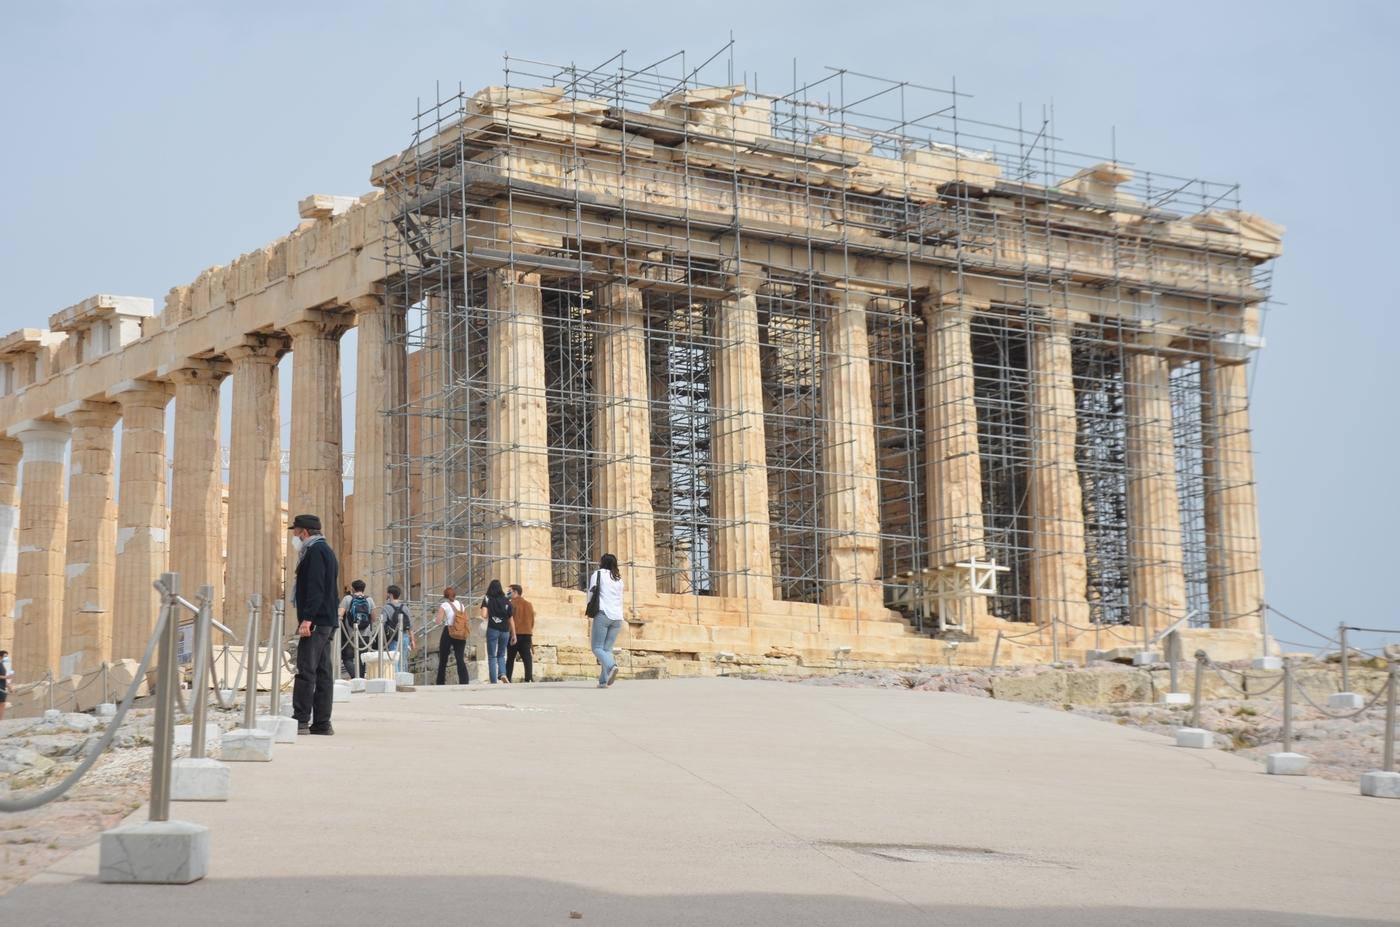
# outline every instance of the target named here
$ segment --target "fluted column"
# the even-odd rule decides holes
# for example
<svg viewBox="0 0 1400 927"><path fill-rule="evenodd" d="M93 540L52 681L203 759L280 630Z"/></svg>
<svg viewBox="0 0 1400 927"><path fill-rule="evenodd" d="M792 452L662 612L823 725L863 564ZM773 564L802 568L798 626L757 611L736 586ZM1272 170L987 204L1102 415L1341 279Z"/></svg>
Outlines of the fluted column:
<svg viewBox="0 0 1400 927"><path fill-rule="evenodd" d="M129 381L108 392L120 403L123 423L120 457L115 586L112 640L112 658L141 658L158 616L159 595L152 584L168 567L168 513L167 504L166 407L173 392L167 382Z"/></svg>
<svg viewBox="0 0 1400 927"><path fill-rule="evenodd" d="M286 349L286 340L275 337L251 337L228 351L233 371L226 576L224 622L239 636L247 629L247 598L256 592L267 602L282 597L282 569L287 532L281 518L278 361Z"/></svg>
<svg viewBox="0 0 1400 927"><path fill-rule="evenodd" d="M488 439L492 448L488 463L488 496L497 514L487 539L495 564L491 574L508 583L513 576L529 591L552 587L550 505L542 307L538 275L504 270L488 271Z"/></svg>
<svg viewBox="0 0 1400 927"><path fill-rule="evenodd" d="M19 503L19 470L23 446L20 441L9 437L0 437L0 650L13 651L15 622L11 620L14 614L19 545L20 508Z"/></svg>
<svg viewBox="0 0 1400 927"><path fill-rule="evenodd" d="M1158 352L1167 346L1167 339L1145 336L1129 347L1124 363L1125 435L1127 478L1127 502L1131 601L1135 623L1152 631L1185 616L1186 599L1180 513L1173 441L1169 359Z"/></svg>
<svg viewBox="0 0 1400 927"><path fill-rule="evenodd" d="M1076 458L1077 424L1071 345L1072 321L1061 312L1048 319L1032 319L1029 336L1031 461L1030 478L1032 619L1039 624L1049 624L1053 617L1081 629L1089 620L1082 498Z"/></svg>
<svg viewBox="0 0 1400 927"><path fill-rule="evenodd" d="M733 297L721 301L716 308L712 384L714 416L713 449L715 468L713 495L715 522L713 587L716 594L765 601L773 599L773 574L765 429L758 310L753 281L741 277Z"/></svg>
<svg viewBox="0 0 1400 927"><path fill-rule="evenodd" d="M83 401L58 409L58 413L71 427L71 443L66 534L66 555L63 632L60 649L61 669L71 673L86 673L112 658L117 526L114 443L113 427L120 418L120 406L114 403Z"/></svg>
<svg viewBox="0 0 1400 927"><path fill-rule="evenodd" d="M220 384L227 372L222 365L200 362L173 371L175 407L171 501L171 527L170 570L180 574L182 588L191 599L203 585L211 585L216 609L223 600L223 486L220 445Z"/></svg>
<svg viewBox="0 0 1400 927"><path fill-rule="evenodd" d="M342 440L342 406L339 341L344 331L344 320L335 314L322 319L306 319L286 325L291 341L293 364L291 411L288 517L309 513L321 518L324 536L334 552L343 552L344 492ZM282 538L286 554L285 575L289 598L296 557L288 535ZM343 576L346 581L359 577Z"/></svg>
<svg viewBox="0 0 1400 927"><path fill-rule="evenodd" d="M880 529L879 494L866 310L869 294L838 290L832 298L824 331L822 358L822 523L824 538L823 603L853 607L866 617L884 617L876 613L883 608L883 590L878 582Z"/></svg>
<svg viewBox="0 0 1400 927"><path fill-rule="evenodd" d="M598 456L595 484L595 505L599 513L599 541L603 550L615 553L625 573L624 586L631 598L648 597L656 591L655 539L651 498L651 420L649 404L649 376L645 322L641 291L619 283L600 287L595 293L594 387L596 404L594 448Z"/></svg>
<svg viewBox="0 0 1400 927"><path fill-rule="evenodd" d="M407 585L407 577L389 577L390 526L402 523L406 488L399 484L407 473L402 464L407 444L407 417L396 413L405 403L407 384L405 344L402 339L404 316L389 309L378 294L351 300L350 307L356 314L357 341L354 500L351 572L367 581L374 595L382 596L382 588L394 581Z"/></svg>
<svg viewBox="0 0 1400 927"><path fill-rule="evenodd" d="M62 422L30 420L11 429L9 435L23 442L18 559L14 613L14 662L19 683L40 679L48 671L58 672L63 612L66 512L64 498L64 454L70 428Z"/></svg>
<svg viewBox="0 0 1400 927"><path fill-rule="evenodd" d="M927 468L930 567L941 568L973 558L986 559L982 496L982 475L975 398L975 375L971 343L971 323L975 306L957 293L932 297L924 306L926 336L925 369ZM968 628L987 615L987 599L980 595L946 604L948 621Z"/></svg>
<svg viewBox="0 0 1400 927"><path fill-rule="evenodd" d="M1203 361L1202 394L1204 436L1205 524L1211 626L1260 632L1263 591L1256 495L1248 406L1247 362L1239 358L1219 358Z"/></svg>

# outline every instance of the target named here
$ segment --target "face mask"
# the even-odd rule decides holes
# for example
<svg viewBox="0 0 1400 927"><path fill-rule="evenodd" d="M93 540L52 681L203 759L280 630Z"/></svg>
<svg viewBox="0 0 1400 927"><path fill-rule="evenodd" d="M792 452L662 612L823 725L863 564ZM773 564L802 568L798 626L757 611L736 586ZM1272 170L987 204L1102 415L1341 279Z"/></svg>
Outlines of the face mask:
<svg viewBox="0 0 1400 927"><path fill-rule="evenodd" d="M294 535L291 540L291 542L295 551L300 552L304 545L304 540L299 536Z"/></svg>

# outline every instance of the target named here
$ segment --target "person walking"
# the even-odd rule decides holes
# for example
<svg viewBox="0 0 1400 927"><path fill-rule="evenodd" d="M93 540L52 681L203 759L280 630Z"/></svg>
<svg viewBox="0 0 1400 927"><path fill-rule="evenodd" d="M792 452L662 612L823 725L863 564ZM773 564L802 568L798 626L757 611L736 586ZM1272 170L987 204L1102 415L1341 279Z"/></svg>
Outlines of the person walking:
<svg viewBox="0 0 1400 927"><path fill-rule="evenodd" d="M364 654L371 645L371 632L375 605L373 599L366 594L366 584L363 580L357 579L352 582L349 593L340 600L338 611L342 632L341 656L342 670L348 678L364 678Z"/></svg>
<svg viewBox="0 0 1400 927"><path fill-rule="evenodd" d="M532 636L535 617L533 605L523 597L523 587L519 584L512 584L508 587L516 640L510 644L507 654L506 673L507 681L513 682L513 671L517 655L522 659L524 670L524 682L533 682L532 661Z"/></svg>
<svg viewBox="0 0 1400 927"><path fill-rule="evenodd" d="M614 645L623 623L623 586L616 556L606 552L600 559L598 569L593 573L588 586L589 597L588 612L592 622L591 633L592 649L600 665L598 688L610 687L614 682L619 671L613 656Z"/></svg>
<svg viewBox="0 0 1400 927"><path fill-rule="evenodd" d="M0 650L0 721L4 720L7 710L8 689L13 673L8 651Z"/></svg>
<svg viewBox="0 0 1400 927"><path fill-rule="evenodd" d="M439 616L443 624L443 628L439 649L439 660L436 677L436 685L445 685L448 656L450 652L455 659L459 684L465 685L469 683L469 677L464 657L465 647L470 631L470 626L467 611L457 601L454 587L449 586L443 590L443 601L439 607Z"/></svg>
<svg viewBox="0 0 1400 927"><path fill-rule="evenodd" d="M296 675L293 692L294 716L298 724L298 734L333 735L331 722L334 678L331 650L337 622L338 560L322 533L321 520L316 515L296 515L290 527L293 544L298 554L293 591L293 603L299 619Z"/></svg>
<svg viewBox="0 0 1400 927"><path fill-rule="evenodd" d="M517 641L511 601L505 592L499 579L492 579L489 584L487 591L481 603L481 617L485 619L488 662L488 670L492 684L510 682L506 670L507 651Z"/></svg>
<svg viewBox="0 0 1400 927"><path fill-rule="evenodd" d="M416 648L416 640L412 630L410 617L404 604L401 600L402 591L398 585L389 585L386 590L387 597L385 604L381 607L379 617L383 632L383 650L396 653L395 672L409 672L411 652Z"/></svg>

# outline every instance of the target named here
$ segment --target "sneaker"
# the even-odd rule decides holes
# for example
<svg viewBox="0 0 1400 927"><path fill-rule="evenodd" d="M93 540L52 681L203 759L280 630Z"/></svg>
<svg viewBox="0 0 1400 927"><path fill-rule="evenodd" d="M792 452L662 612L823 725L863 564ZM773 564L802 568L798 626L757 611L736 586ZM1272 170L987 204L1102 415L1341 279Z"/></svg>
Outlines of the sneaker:
<svg viewBox="0 0 1400 927"><path fill-rule="evenodd" d="M606 687L610 687L615 681L619 671L619 667L615 666L609 671L606 683Z"/></svg>
<svg viewBox="0 0 1400 927"><path fill-rule="evenodd" d="M607 688L607 684L602 682L597 683L597 688Z"/></svg>
<svg viewBox="0 0 1400 927"><path fill-rule="evenodd" d="M311 734L309 724L303 723L298 723L297 735L306 735Z"/></svg>
<svg viewBox="0 0 1400 927"><path fill-rule="evenodd" d="M308 727L307 733L314 735L323 735L330 736L335 734L332 726L328 725L323 728Z"/></svg>
<svg viewBox="0 0 1400 927"><path fill-rule="evenodd" d="M499 682L503 684L510 684L510 679L506 676L503 673L498 679Z"/></svg>

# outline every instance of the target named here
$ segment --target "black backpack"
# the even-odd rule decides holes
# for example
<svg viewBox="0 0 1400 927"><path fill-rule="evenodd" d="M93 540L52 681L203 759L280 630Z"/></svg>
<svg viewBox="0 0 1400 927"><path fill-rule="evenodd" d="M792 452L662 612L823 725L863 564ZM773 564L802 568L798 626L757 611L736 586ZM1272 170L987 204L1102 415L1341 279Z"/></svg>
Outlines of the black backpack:
<svg viewBox="0 0 1400 927"><path fill-rule="evenodd" d="M351 598L347 611L347 620L353 627L362 633L369 629L372 618L368 597L354 593Z"/></svg>
<svg viewBox="0 0 1400 927"><path fill-rule="evenodd" d="M405 615L403 605L395 602L392 606L393 611L384 619L384 638L386 642L393 642L397 640L401 627L401 620Z"/></svg>

